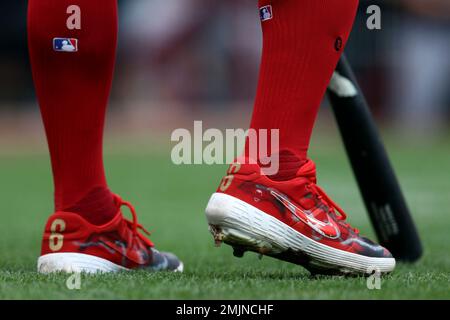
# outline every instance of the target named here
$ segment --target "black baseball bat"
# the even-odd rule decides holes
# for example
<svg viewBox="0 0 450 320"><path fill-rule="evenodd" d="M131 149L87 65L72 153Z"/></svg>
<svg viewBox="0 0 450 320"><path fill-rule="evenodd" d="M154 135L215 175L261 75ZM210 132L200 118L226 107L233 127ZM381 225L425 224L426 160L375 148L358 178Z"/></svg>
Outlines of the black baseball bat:
<svg viewBox="0 0 450 320"><path fill-rule="evenodd" d="M380 244L387 248L397 260L403 261L414 262L422 256L422 245L417 231L396 176L363 93L360 88L347 59L344 54L339 62L328 89L328 95L347 153L363 199Z"/></svg>

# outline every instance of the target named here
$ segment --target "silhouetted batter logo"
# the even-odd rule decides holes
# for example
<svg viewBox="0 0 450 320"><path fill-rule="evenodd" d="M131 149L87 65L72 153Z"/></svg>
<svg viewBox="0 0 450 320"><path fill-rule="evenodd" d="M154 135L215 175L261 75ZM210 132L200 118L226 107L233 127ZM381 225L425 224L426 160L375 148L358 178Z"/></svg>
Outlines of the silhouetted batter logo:
<svg viewBox="0 0 450 320"><path fill-rule="evenodd" d="M273 18L273 13L271 4L266 6L260 8L260 17L261 21L265 21L269 20Z"/></svg>
<svg viewBox="0 0 450 320"><path fill-rule="evenodd" d="M55 51L60 52L77 52L78 50L78 39L72 38L54 38L53 41L53 47Z"/></svg>

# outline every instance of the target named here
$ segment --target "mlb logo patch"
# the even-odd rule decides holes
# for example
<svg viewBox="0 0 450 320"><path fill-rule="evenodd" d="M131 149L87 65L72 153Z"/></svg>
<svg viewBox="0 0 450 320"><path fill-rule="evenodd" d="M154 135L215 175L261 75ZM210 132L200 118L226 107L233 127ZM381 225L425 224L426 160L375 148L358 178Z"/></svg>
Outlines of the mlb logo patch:
<svg viewBox="0 0 450 320"><path fill-rule="evenodd" d="M72 38L54 38L53 41L53 47L55 51L60 52L77 52L78 50L78 39Z"/></svg>
<svg viewBox="0 0 450 320"><path fill-rule="evenodd" d="M266 6L260 8L260 17L261 21L265 21L270 20L273 18L273 13L271 4Z"/></svg>

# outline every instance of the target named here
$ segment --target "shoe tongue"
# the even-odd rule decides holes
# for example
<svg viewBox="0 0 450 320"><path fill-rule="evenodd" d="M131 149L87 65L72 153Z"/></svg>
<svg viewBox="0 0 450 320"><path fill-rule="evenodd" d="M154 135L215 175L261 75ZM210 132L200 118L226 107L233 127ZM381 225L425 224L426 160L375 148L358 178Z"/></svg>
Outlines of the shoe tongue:
<svg viewBox="0 0 450 320"><path fill-rule="evenodd" d="M312 182L313 183L317 183L316 172L316 168L315 164L312 160L308 159L300 168L297 172L297 177L302 177L306 178Z"/></svg>
<svg viewBox="0 0 450 320"><path fill-rule="evenodd" d="M316 218L320 220L327 221L328 219L328 214L330 209L328 205L324 201L317 198L318 195L311 191L311 196L303 198L300 202L306 209L311 210ZM314 184L318 183L317 182L316 169L316 165L312 160L308 159L306 163L299 169L297 173L297 177L301 177L307 179Z"/></svg>

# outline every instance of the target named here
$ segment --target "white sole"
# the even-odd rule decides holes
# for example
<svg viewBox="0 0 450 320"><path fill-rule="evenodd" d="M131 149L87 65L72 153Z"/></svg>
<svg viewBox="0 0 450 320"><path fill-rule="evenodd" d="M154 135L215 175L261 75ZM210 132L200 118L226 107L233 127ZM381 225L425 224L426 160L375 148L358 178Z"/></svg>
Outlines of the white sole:
<svg viewBox="0 0 450 320"><path fill-rule="evenodd" d="M206 217L210 226L210 230L218 243L222 241L235 247L274 256L287 251L291 251L308 257L309 267L313 268L334 270L347 274L355 273L364 274L375 272L386 273L393 271L395 267L395 258L379 258L369 257L333 248L311 239L275 218L253 206L237 198L221 193L214 193L211 198L206 209Z"/></svg>
<svg viewBox="0 0 450 320"><path fill-rule="evenodd" d="M48 274L57 272L72 273L88 273L92 274L99 273L107 273L125 271L129 271L133 269L125 268L110 261L102 258L91 255L78 253L53 253L40 256L38 259L37 268L39 273ZM182 262L174 272L183 272L184 266Z"/></svg>

